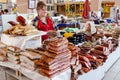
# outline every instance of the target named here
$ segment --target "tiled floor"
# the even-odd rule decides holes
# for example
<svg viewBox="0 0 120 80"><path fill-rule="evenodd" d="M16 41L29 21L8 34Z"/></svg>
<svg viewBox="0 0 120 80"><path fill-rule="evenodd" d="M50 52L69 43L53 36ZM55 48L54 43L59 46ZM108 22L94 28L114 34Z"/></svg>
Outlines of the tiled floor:
<svg viewBox="0 0 120 80"><path fill-rule="evenodd" d="M114 65L107 71L103 79L104 80L120 80L120 59L118 59Z"/></svg>

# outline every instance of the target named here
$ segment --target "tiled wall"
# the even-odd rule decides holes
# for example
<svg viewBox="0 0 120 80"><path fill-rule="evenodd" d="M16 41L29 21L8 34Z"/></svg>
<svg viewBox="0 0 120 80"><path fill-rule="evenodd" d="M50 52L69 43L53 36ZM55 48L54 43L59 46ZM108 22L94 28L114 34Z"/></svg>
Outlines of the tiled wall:
<svg viewBox="0 0 120 80"><path fill-rule="evenodd" d="M17 0L17 9L18 13L27 13L28 11L28 0Z"/></svg>
<svg viewBox="0 0 120 80"><path fill-rule="evenodd" d="M115 0L115 5L119 7L120 9L120 0Z"/></svg>
<svg viewBox="0 0 120 80"><path fill-rule="evenodd" d="M99 7L98 5L100 5L99 1L101 0L91 0L91 6L90 4L91 11L98 11Z"/></svg>

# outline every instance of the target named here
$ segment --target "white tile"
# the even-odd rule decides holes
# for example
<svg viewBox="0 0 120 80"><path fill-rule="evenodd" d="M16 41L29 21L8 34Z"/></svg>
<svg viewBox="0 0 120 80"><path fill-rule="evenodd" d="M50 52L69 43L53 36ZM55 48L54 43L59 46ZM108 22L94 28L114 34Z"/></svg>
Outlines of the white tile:
<svg viewBox="0 0 120 80"><path fill-rule="evenodd" d="M104 77L103 80L120 80L120 58L119 61L118 59L114 65L113 63L113 66L106 72Z"/></svg>
<svg viewBox="0 0 120 80"><path fill-rule="evenodd" d="M119 71L114 79L115 80L120 80L120 73Z"/></svg>

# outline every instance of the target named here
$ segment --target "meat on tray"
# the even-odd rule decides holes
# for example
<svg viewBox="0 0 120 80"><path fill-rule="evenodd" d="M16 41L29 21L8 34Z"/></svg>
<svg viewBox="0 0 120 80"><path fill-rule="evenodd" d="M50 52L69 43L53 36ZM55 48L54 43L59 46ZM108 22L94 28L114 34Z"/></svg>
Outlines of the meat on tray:
<svg viewBox="0 0 120 80"><path fill-rule="evenodd" d="M20 52L20 54L25 56L31 59L40 59L41 57L41 55L37 53L29 51L23 51L25 52Z"/></svg>
<svg viewBox="0 0 120 80"><path fill-rule="evenodd" d="M14 52L21 52L20 48L13 46L8 46L7 49Z"/></svg>
<svg viewBox="0 0 120 80"><path fill-rule="evenodd" d="M68 45L62 45L59 47L54 47L50 45L48 45L48 49L52 50L56 52L59 52L63 50L68 48Z"/></svg>
<svg viewBox="0 0 120 80"><path fill-rule="evenodd" d="M70 66L70 60L63 60L59 62L58 62L48 66L48 65L43 64L45 63L39 63L40 66L38 67L40 67L47 70L53 71L60 67L64 65L68 65L69 64Z"/></svg>
<svg viewBox="0 0 120 80"><path fill-rule="evenodd" d="M47 44L55 47L59 47L68 43L68 40L65 38L59 37L61 38L54 39L56 40L51 41L51 43Z"/></svg>
<svg viewBox="0 0 120 80"><path fill-rule="evenodd" d="M40 68L39 71L41 74L46 76L50 78L55 76L58 75L66 70L68 70L70 67L69 63L68 65L65 65L60 67L54 71L50 71Z"/></svg>
<svg viewBox="0 0 120 80"><path fill-rule="evenodd" d="M62 54L57 54L47 51L43 53L45 55L52 58L60 58L64 57L69 54L71 54L69 50L67 48L66 51L61 53Z"/></svg>
<svg viewBox="0 0 120 80"><path fill-rule="evenodd" d="M66 52L68 48L64 48L58 51L51 48L48 48L47 51L52 52L58 54Z"/></svg>
<svg viewBox="0 0 120 80"><path fill-rule="evenodd" d="M69 54L63 57L59 58L56 59L45 56L43 56L42 55L41 60L44 60L42 61L48 65L50 65L57 62L62 60L63 59L70 59L71 58L71 54Z"/></svg>
<svg viewBox="0 0 120 80"><path fill-rule="evenodd" d="M7 61L7 57L3 56L5 55L0 54L0 61Z"/></svg>

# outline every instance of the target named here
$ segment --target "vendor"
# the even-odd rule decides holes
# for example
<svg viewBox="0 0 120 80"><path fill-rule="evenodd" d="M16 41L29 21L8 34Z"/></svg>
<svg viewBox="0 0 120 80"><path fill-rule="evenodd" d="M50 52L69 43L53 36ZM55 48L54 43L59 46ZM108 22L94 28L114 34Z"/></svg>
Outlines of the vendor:
<svg viewBox="0 0 120 80"><path fill-rule="evenodd" d="M97 32L96 31L95 25L93 21L87 21L85 25L85 26L84 30L87 35L91 35Z"/></svg>
<svg viewBox="0 0 120 80"><path fill-rule="evenodd" d="M99 19L96 13L95 12L91 12L91 20L93 20L95 24L99 24Z"/></svg>
<svg viewBox="0 0 120 80"><path fill-rule="evenodd" d="M36 16L32 22L33 27L34 26L39 30L49 32L50 30L54 30L53 24L51 19L50 18L46 16L47 12L46 8L46 4L44 2L40 1L37 3L37 6L36 11L37 9L38 16ZM43 41L48 38L48 35L44 35L43 37L42 35L42 41Z"/></svg>
<svg viewBox="0 0 120 80"><path fill-rule="evenodd" d="M87 21L84 28L84 31L87 37L86 41L87 40L91 40L92 39L92 35L94 35L97 31L95 27L95 25L93 21Z"/></svg>

